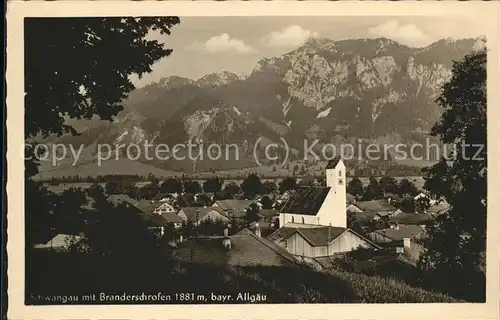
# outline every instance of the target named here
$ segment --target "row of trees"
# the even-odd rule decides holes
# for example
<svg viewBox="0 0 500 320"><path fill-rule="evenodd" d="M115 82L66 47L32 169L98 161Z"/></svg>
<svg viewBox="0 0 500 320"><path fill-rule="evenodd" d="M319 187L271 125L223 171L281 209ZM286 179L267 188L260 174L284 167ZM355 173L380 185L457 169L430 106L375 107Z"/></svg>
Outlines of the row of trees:
<svg viewBox="0 0 500 320"><path fill-rule="evenodd" d="M272 181L263 181L255 174L250 174L239 184L233 181L225 184L223 180L216 177L206 180L202 183L196 180L183 180L174 178L170 178L162 182L154 178L147 184L139 188L134 182L130 181L113 180L106 183L105 188L106 193L111 194L126 194L135 199L150 199L155 197L161 193L176 193L197 194L202 192L209 193L216 193L217 199L226 199L233 198L236 194L241 194L246 198L253 198L258 195L269 194L276 192L283 193L289 190L296 189L299 185L296 179L289 177L284 179L277 184ZM305 180L300 183L308 185L313 183L313 180Z"/></svg>
<svg viewBox="0 0 500 320"><path fill-rule="evenodd" d="M356 177L349 182L347 188L347 192L360 200L367 201L377 199L382 199L388 193L405 197L411 197L415 196L420 192L413 182L405 178L399 181L392 177L384 176L378 180L373 177L370 179L369 184L365 187L362 181Z"/></svg>

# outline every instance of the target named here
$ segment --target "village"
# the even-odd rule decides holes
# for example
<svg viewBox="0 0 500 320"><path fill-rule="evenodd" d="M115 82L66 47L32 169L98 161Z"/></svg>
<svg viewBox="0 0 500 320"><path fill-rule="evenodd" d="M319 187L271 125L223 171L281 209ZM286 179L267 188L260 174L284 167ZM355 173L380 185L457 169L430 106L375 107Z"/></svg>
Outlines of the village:
<svg viewBox="0 0 500 320"><path fill-rule="evenodd" d="M137 200L125 194L107 194L107 202L131 210L141 217L145 227L160 240L168 244L177 271L181 272L189 265L290 267L306 265L319 270L332 269L339 259L352 252L362 252L363 259L357 260L351 267L353 271L369 274L378 274L378 270L389 270L393 277L401 269L406 270L416 268L423 247L421 242L426 236L426 229L438 216L447 212L449 206L444 200L434 199L426 192L409 185L387 184L389 177L382 178L378 187L374 178L366 188L355 179L346 184L347 167L339 157L329 161L324 170L325 179L303 186L290 180L281 182L278 188L256 188L254 194L241 192L232 194L227 192L169 193L161 192L151 195L149 199ZM37 251L69 251L76 247L85 247L86 235L76 230L73 234L57 233L50 239L34 246ZM258 178L250 177L248 183Z"/></svg>

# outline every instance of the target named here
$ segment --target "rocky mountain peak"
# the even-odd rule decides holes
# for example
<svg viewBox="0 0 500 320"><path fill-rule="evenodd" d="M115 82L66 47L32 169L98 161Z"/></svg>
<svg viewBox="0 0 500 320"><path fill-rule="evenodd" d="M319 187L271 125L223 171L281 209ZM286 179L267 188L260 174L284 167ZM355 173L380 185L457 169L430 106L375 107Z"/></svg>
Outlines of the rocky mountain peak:
<svg viewBox="0 0 500 320"><path fill-rule="evenodd" d="M196 84L201 87L217 87L222 85L226 85L234 81L240 80L241 76L237 75L237 74L226 71L220 71L222 72L208 74L202 77L196 81Z"/></svg>

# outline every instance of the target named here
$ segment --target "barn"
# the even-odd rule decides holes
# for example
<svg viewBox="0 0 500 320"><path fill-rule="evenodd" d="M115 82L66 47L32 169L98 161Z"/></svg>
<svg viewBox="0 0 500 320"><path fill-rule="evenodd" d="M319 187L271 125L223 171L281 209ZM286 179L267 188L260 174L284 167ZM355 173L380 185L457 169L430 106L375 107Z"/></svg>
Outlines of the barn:
<svg viewBox="0 0 500 320"><path fill-rule="evenodd" d="M288 252L296 256L312 258L331 256L339 253L352 251L360 247L378 249L379 246L350 229L341 227L325 227L321 226L308 228L298 227L294 228L289 223L288 227L281 228L271 235L269 239L286 248Z"/></svg>

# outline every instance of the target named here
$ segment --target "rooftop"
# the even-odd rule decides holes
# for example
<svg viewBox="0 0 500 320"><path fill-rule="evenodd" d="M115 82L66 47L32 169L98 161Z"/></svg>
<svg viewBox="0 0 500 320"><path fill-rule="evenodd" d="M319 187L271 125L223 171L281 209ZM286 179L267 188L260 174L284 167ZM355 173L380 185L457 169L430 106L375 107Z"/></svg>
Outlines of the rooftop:
<svg viewBox="0 0 500 320"><path fill-rule="evenodd" d="M286 213L308 215L316 215L320 209L330 190L330 187L300 187L292 196L281 209L281 213Z"/></svg>
<svg viewBox="0 0 500 320"><path fill-rule="evenodd" d="M354 204L356 206L360 209L364 211L367 211L375 213L393 211L397 210L398 209L384 200L380 199L380 200L363 201L359 201Z"/></svg>
<svg viewBox="0 0 500 320"><path fill-rule="evenodd" d="M231 240L231 248L227 249L223 244L223 237L212 237L200 238L193 240L189 240L180 244L174 256L178 261L188 263L199 263L217 265L244 266L255 266L259 265L266 266L296 266L298 261L289 253L283 248L268 240L250 233L242 235L235 235L228 238Z"/></svg>
<svg viewBox="0 0 500 320"><path fill-rule="evenodd" d="M230 212L233 216L240 217L244 216L246 213L246 208L256 201L252 200L243 200L233 199L229 199L227 200L217 200L216 203L221 209L225 211Z"/></svg>
<svg viewBox="0 0 500 320"><path fill-rule="evenodd" d="M57 235L44 244L38 244L33 247L36 249L64 249L68 247L71 243L77 243L83 239L83 237L75 235L63 234L57 234Z"/></svg>
<svg viewBox="0 0 500 320"><path fill-rule="evenodd" d="M374 231L370 234L378 233L395 241L401 241L406 238L413 238L425 230L417 225L399 225L397 229L395 228L388 228Z"/></svg>
<svg viewBox="0 0 500 320"><path fill-rule="evenodd" d="M211 212L215 211L219 213L224 216L226 216L226 214L222 209L215 207L184 207L179 211L182 211L186 216L189 221L193 221L194 222L201 219L207 215Z"/></svg>
<svg viewBox="0 0 500 320"><path fill-rule="evenodd" d="M404 213L403 213L391 218L390 221L395 223L411 225L416 225L425 224L428 222L433 220L432 216L428 214L405 213Z"/></svg>

